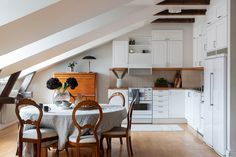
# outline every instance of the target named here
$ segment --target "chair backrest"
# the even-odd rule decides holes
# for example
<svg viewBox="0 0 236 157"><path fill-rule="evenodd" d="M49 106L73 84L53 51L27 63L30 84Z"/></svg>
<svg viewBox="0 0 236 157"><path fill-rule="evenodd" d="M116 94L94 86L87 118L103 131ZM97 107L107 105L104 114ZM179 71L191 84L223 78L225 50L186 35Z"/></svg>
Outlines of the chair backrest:
<svg viewBox="0 0 236 157"><path fill-rule="evenodd" d="M97 134L97 130L100 124L103 117L103 114L101 106L95 101L89 100L85 100L87 101L83 101L77 104L73 111L72 115L72 119L75 126L78 129L79 133L77 139L77 143L79 143L80 139L80 138L83 134L84 133L83 130L89 129L92 133L96 139L97 143L99 141L98 138ZM95 109L96 110L98 111L98 115L96 120L91 123L93 124L84 124L82 125L79 123L80 119L76 118L76 112L79 111L77 112L89 111L93 111L93 113Z"/></svg>
<svg viewBox="0 0 236 157"><path fill-rule="evenodd" d="M15 112L17 117L19 121L19 138L22 138L23 134L24 126L27 125L33 125L35 128L37 132L37 138L40 139L41 139L40 126L39 128L40 124L43 114L43 112L39 105L34 101L30 99L20 99L16 104ZM32 117L26 118L26 119L21 116L20 111L23 107L27 107L30 106L35 109L38 110L38 115L36 119L34 120L33 121Z"/></svg>
<svg viewBox="0 0 236 157"><path fill-rule="evenodd" d="M127 115L127 131L130 131L131 129L132 119L133 109L135 104L136 98L136 96L132 101L129 106L129 109Z"/></svg>
<svg viewBox="0 0 236 157"><path fill-rule="evenodd" d="M120 98L122 102L122 104L120 105L125 106L125 98L123 94L119 92L116 92L112 94L109 98L108 103L110 103L112 99L116 97L120 97Z"/></svg>

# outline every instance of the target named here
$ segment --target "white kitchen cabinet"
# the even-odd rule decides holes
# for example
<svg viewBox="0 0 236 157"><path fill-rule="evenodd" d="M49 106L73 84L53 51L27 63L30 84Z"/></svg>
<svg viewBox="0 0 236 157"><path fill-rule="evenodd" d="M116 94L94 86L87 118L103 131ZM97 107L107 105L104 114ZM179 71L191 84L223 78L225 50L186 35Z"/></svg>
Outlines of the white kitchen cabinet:
<svg viewBox="0 0 236 157"><path fill-rule="evenodd" d="M113 68L127 68L128 66L128 41L113 41Z"/></svg>
<svg viewBox="0 0 236 157"><path fill-rule="evenodd" d="M168 40L166 41L153 41L152 48L153 46L152 53L152 61L153 67L182 67L183 65L183 41L172 41Z"/></svg>
<svg viewBox="0 0 236 157"><path fill-rule="evenodd" d="M153 119L166 118L170 117L169 116L169 95L168 90L153 90Z"/></svg>
<svg viewBox="0 0 236 157"><path fill-rule="evenodd" d="M166 67L167 65L167 42L165 41L153 41L152 44L152 61L153 67Z"/></svg>
<svg viewBox="0 0 236 157"><path fill-rule="evenodd" d="M193 106L193 91L189 90L186 90L185 95L185 117L189 126L191 126L193 129L193 111L194 113Z"/></svg>
<svg viewBox="0 0 236 157"><path fill-rule="evenodd" d="M212 52L210 51L216 50L216 26L214 25L212 25L208 27L207 30L207 52Z"/></svg>
<svg viewBox="0 0 236 157"><path fill-rule="evenodd" d="M184 118L185 116L185 91L183 90L169 90L169 118Z"/></svg>
<svg viewBox="0 0 236 157"><path fill-rule="evenodd" d="M223 0L220 0L216 1L209 6L207 10L207 26L208 24L207 33L207 52L209 52L225 48L227 47L227 29L228 31L227 26L227 1Z"/></svg>
<svg viewBox="0 0 236 157"><path fill-rule="evenodd" d="M193 67L200 67L204 66L204 60L206 57L206 31L205 18L203 17L198 17L196 20L196 22L193 27Z"/></svg>
<svg viewBox="0 0 236 157"><path fill-rule="evenodd" d="M193 102L192 100L193 106L193 116L192 114L193 118L193 123L192 125L194 129L198 131L200 126L200 111L201 103L200 105L201 99L201 93L196 91L194 91L193 94Z"/></svg>
<svg viewBox="0 0 236 157"><path fill-rule="evenodd" d="M168 41L168 61L167 63L168 67L183 67L183 42L181 41Z"/></svg>
<svg viewBox="0 0 236 157"><path fill-rule="evenodd" d="M172 40L176 41L183 40L183 30L152 30L152 40L157 40L161 41L166 40Z"/></svg>
<svg viewBox="0 0 236 157"><path fill-rule="evenodd" d="M226 48L228 43L227 40L228 42L227 36L228 38L227 33L227 29L228 31L227 24L227 17L225 17L223 18L216 23L216 48L219 49Z"/></svg>
<svg viewBox="0 0 236 157"><path fill-rule="evenodd" d="M128 111L128 89L108 89L108 100L110 96L114 93L119 92L123 94L125 98L125 105ZM117 105L122 104L122 99L119 97L114 97L109 104L110 105Z"/></svg>

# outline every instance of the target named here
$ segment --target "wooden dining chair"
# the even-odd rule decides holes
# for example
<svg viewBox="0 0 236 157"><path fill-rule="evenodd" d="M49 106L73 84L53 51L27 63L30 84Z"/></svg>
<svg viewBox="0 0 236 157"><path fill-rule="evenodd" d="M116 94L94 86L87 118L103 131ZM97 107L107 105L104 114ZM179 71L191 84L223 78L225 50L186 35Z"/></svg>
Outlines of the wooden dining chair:
<svg viewBox="0 0 236 157"><path fill-rule="evenodd" d="M58 140L58 136L55 130L47 128L40 128L40 123L43 116L43 112L42 110L36 102L30 99L22 99L17 102L15 110L16 115L19 121L19 135L18 141L19 139L18 153L18 157L22 157L23 145L24 142L28 143L32 143L34 146L34 156L36 157L40 157L41 155L41 147L46 147L46 148L52 145L51 144L56 144ZM38 110L38 114L37 118L33 119L33 117L25 119L25 118L21 116L20 112L21 108L26 107L29 106ZM30 125L33 127L32 128L25 130L25 125ZM50 142L50 144L50 145L46 144L46 142ZM57 156L59 156L58 152L58 148L57 151Z"/></svg>
<svg viewBox="0 0 236 157"><path fill-rule="evenodd" d="M77 152L77 157L81 156L80 155L80 148L85 147L94 148L92 147L96 148L96 157L99 157L100 155L100 147L99 138L97 132L97 130L100 124L103 117L103 114L102 109L98 103L94 101L90 100L86 100L79 103L74 109L72 115L72 119L74 124L78 131L78 135L73 135L69 136L67 145L67 149L69 147L73 147L77 149L76 154ZM86 124L81 125L79 122L81 119L76 118L76 112L90 111L94 111L96 110L98 111L98 115L93 122L93 124L86 123ZM85 132L88 132L88 129L90 134L88 135L84 135Z"/></svg>
<svg viewBox="0 0 236 157"><path fill-rule="evenodd" d="M119 92L116 92L114 93L110 96L108 100L108 104L110 104L113 99L118 97L121 99L121 103L120 106L121 104L124 108L125 106L125 98L123 94ZM121 136L120 140L120 144L123 144L123 141ZM112 141L108 141L111 139L106 139L107 143L108 146L109 143L107 142L111 142ZM118 105L120 104L116 104Z"/></svg>
<svg viewBox="0 0 236 157"><path fill-rule="evenodd" d="M112 130L102 133L100 143L101 149L104 150L103 147L103 139L105 138L109 139L116 138L126 138L127 146L128 155L129 157L133 156L133 152L131 140L131 131L132 117L133 109L136 99L134 99L129 106L129 109L127 115L127 127L121 127L123 126L118 127L114 127ZM107 147L108 147L109 150L111 147L111 141L110 139Z"/></svg>
<svg viewBox="0 0 236 157"><path fill-rule="evenodd" d="M117 97L121 97L120 98L122 102L120 105L125 106L125 98L123 94L119 92L116 92L114 93L109 97L108 101L109 105L113 99ZM119 105L118 103L117 105Z"/></svg>

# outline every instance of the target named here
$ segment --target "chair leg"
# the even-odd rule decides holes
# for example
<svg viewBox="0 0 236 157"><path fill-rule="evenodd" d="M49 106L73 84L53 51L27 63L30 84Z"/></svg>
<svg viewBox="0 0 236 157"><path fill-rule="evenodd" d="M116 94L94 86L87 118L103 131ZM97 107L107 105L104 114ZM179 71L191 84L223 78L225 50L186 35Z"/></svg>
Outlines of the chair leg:
<svg viewBox="0 0 236 157"><path fill-rule="evenodd" d="M127 148L128 153L128 157L131 157L130 147L130 143L129 138L130 137L126 136Z"/></svg>
<svg viewBox="0 0 236 157"><path fill-rule="evenodd" d="M133 157L133 151L132 147L131 136L129 136L129 141L131 154Z"/></svg>
<svg viewBox="0 0 236 157"><path fill-rule="evenodd" d="M33 144L34 156L35 157L37 157L37 144Z"/></svg>
<svg viewBox="0 0 236 157"><path fill-rule="evenodd" d="M23 142L19 142L19 145L17 150L18 156L18 157L22 157L23 146Z"/></svg>
<svg viewBox="0 0 236 157"><path fill-rule="evenodd" d="M37 146L37 157L41 157L41 143L38 143Z"/></svg>
<svg viewBox="0 0 236 157"><path fill-rule="evenodd" d="M102 136L101 135L100 144L100 149L102 152L102 156L104 152L103 141L104 137Z"/></svg>
<svg viewBox="0 0 236 157"><path fill-rule="evenodd" d="M65 148L66 153L67 157L69 157L69 153L68 148Z"/></svg>
<svg viewBox="0 0 236 157"><path fill-rule="evenodd" d="M107 136L106 140L107 144L107 149L111 149L111 138L108 138Z"/></svg>
<svg viewBox="0 0 236 157"><path fill-rule="evenodd" d="M120 143L122 146L123 142L122 137L120 137Z"/></svg>

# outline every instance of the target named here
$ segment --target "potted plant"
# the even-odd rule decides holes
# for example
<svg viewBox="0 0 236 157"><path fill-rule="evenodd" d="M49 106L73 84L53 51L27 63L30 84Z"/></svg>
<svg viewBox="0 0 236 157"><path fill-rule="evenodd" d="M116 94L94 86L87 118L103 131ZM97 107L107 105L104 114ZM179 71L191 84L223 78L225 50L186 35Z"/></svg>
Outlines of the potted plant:
<svg viewBox="0 0 236 157"><path fill-rule="evenodd" d="M74 68L77 63L78 62L72 61L74 62L70 62L68 66L69 67L71 72L74 72Z"/></svg>
<svg viewBox="0 0 236 157"><path fill-rule="evenodd" d="M157 78L155 83L155 87L168 87L168 81L164 78Z"/></svg>

